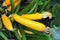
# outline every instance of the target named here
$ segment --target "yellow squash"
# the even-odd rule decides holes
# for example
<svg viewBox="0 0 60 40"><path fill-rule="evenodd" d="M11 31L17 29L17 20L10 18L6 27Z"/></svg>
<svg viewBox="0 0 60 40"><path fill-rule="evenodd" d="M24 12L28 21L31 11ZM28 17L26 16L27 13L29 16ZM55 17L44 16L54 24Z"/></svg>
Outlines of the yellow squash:
<svg viewBox="0 0 60 40"><path fill-rule="evenodd" d="M39 20L43 18L43 15L39 13L35 13L37 14L29 14L21 15L20 17L33 20Z"/></svg>
<svg viewBox="0 0 60 40"><path fill-rule="evenodd" d="M23 31L28 34L33 34L33 32L25 30ZM20 32L20 30L18 30L18 33L21 38L22 38L22 36Z"/></svg>
<svg viewBox="0 0 60 40"><path fill-rule="evenodd" d="M40 13L30 14L21 15L20 17L33 20L38 20L49 17L50 20L52 18L52 14L49 12L42 12L44 13Z"/></svg>
<svg viewBox="0 0 60 40"><path fill-rule="evenodd" d="M41 32L45 30L46 28L46 26L42 23L41 23L34 21L27 19L23 18L16 14L14 14L13 17L14 20L19 23L25 26L38 31L42 31Z"/></svg>
<svg viewBox="0 0 60 40"><path fill-rule="evenodd" d="M10 31L13 31L13 27L11 22L9 18L4 14L2 16L2 20L5 28Z"/></svg>
<svg viewBox="0 0 60 40"><path fill-rule="evenodd" d="M33 32L26 30L23 31L28 34L33 34ZM21 34L19 30L18 31L19 35L21 35ZM21 37L22 37L23 36L21 36Z"/></svg>
<svg viewBox="0 0 60 40"><path fill-rule="evenodd" d="M18 33L21 38L22 38L22 36L20 32L20 30L18 30Z"/></svg>
<svg viewBox="0 0 60 40"><path fill-rule="evenodd" d="M40 13L30 14L24 14L19 17L21 17L27 19L34 20L38 20L49 17L49 19L52 19L52 13L48 12L42 12L44 13ZM13 14L8 17L10 18L14 15Z"/></svg>
<svg viewBox="0 0 60 40"><path fill-rule="evenodd" d="M33 34L33 32L26 30L23 31L28 34Z"/></svg>

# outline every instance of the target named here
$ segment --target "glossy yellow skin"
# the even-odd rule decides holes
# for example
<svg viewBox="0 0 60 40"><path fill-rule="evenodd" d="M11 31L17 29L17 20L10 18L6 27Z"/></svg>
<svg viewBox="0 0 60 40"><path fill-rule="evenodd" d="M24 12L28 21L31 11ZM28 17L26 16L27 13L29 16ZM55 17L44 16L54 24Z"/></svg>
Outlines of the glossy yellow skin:
<svg viewBox="0 0 60 40"><path fill-rule="evenodd" d="M5 28L10 31L13 31L13 27L11 22L9 18L4 14L2 16L2 20Z"/></svg>
<svg viewBox="0 0 60 40"><path fill-rule="evenodd" d="M43 15L39 13L35 13L37 14L31 14L21 15L20 17L33 20L39 20L43 18Z"/></svg>
<svg viewBox="0 0 60 40"><path fill-rule="evenodd" d="M38 20L49 17L49 19L52 19L52 13L48 12L43 12L41 15L41 13L29 14L21 15L20 17L33 20Z"/></svg>
<svg viewBox="0 0 60 40"><path fill-rule="evenodd" d="M23 31L28 34L33 34L33 32L26 30Z"/></svg>
<svg viewBox="0 0 60 40"><path fill-rule="evenodd" d="M33 34L33 32L25 30L23 31L28 34ZM22 38L22 36L20 30L18 30L18 33L21 38Z"/></svg>
<svg viewBox="0 0 60 40"><path fill-rule="evenodd" d="M11 9L10 0L5 0L2 5L5 6L9 7L6 9L10 11L11 11ZM22 1L20 0L14 0L15 4L15 7Z"/></svg>
<svg viewBox="0 0 60 40"><path fill-rule="evenodd" d="M22 36L20 32L20 30L18 30L18 33L21 38L22 38Z"/></svg>
<svg viewBox="0 0 60 40"><path fill-rule="evenodd" d="M27 19L21 17L16 14L14 14L13 17L14 20L19 23L25 26L38 31L43 31L47 28L46 27L43 23L41 23L34 21Z"/></svg>

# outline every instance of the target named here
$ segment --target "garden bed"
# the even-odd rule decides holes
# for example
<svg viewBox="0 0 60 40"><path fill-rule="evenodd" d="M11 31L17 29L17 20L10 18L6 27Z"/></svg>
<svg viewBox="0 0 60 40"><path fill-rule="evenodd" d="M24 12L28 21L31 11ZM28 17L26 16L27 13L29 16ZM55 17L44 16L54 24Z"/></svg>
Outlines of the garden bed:
<svg viewBox="0 0 60 40"><path fill-rule="evenodd" d="M60 40L59 38L60 36L57 36L60 35L60 32L59 31L60 29L59 28L60 28L60 25L59 24L60 24L59 20L60 20L60 14L59 13L60 13L60 1L59 0L21 0L21 2L18 3L18 5L16 7L14 6L14 0L10 0L10 3L12 3L9 6L4 6L6 4L2 5L3 4L4 0L0 0L0 26L1 28L0 28L0 31L1 33L0 33L0 38L1 40L7 40L8 39L8 40ZM21 24L19 22L17 19L19 17L17 16L17 18L15 17L16 19L13 18L14 16L13 16L15 13L20 16L22 15L25 15L28 14L28 15L31 15L31 14L36 14L36 13L43 14L44 12L48 12L52 14L52 18L51 19L49 19L49 16L47 18L43 18L38 20L38 21L37 18L36 19L33 19L33 17L31 17L30 19L27 19L27 20L35 21L35 22L39 22L40 23L40 22L45 25L46 27L49 27L49 31L48 32L44 32L44 31L41 32L40 30L36 29L35 31L34 28L31 29L31 28L29 28L31 26L28 24L27 25L29 26L28 28L25 23L23 23L23 21L21 22L21 20L20 20ZM11 20L11 23L13 25L13 30L9 30L11 27L9 28L8 27L5 27L4 23L3 23L2 15L4 15L5 14L7 17L9 17L10 20ZM28 31L31 31L33 34L30 34L28 32L27 33L24 30L28 30ZM21 34L18 33L18 29L19 29ZM7 25L9 25L9 23L8 23L9 21L8 22L4 19L6 21L5 24L6 24L6 22L8 23ZM9 6L11 6L11 10L7 10L10 9ZM29 21L24 20L24 22L26 21L28 23ZM32 18L33 20L31 20L31 18ZM22 19L21 17L20 19ZM7 8L9 8L7 9ZM35 16L35 17L37 17ZM41 30L43 30L41 29ZM2 36L2 35L4 35ZM22 35L22 37L21 36ZM19 1L19 0L18 0ZM9 2L8 2L9 3ZM58 14L57 13L58 13ZM12 15L13 14L13 15ZM11 16L10 16L11 15ZM28 16L29 17L29 16ZM39 16L40 17L40 16ZM25 18L26 19L26 18ZM17 21L16 21L17 20ZM18 21L18 22L17 21ZM32 24L31 25L32 25ZM34 25L34 24L33 24ZM35 24L36 25L36 24ZM11 26L11 25L10 25ZM39 27L40 28L40 27ZM43 28L43 27L42 27ZM6 28L7 28L7 29ZM55 35L56 34L56 35ZM57 38L56 38L57 37Z"/></svg>

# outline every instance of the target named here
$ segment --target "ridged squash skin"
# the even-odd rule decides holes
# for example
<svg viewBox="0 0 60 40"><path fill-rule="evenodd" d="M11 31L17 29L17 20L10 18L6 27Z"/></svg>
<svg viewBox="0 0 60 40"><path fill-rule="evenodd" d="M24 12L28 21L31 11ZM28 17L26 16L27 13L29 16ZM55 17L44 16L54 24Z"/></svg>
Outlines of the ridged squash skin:
<svg viewBox="0 0 60 40"><path fill-rule="evenodd" d="M4 25L5 28L10 31L13 31L13 27L11 22L9 18L4 14L2 16L2 21Z"/></svg>
<svg viewBox="0 0 60 40"><path fill-rule="evenodd" d="M19 23L27 27L35 30L43 32L41 31L44 31L46 28L46 26L42 23L34 21L27 19L23 18L16 14L14 14L13 17L14 20Z"/></svg>
<svg viewBox="0 0 60 40"><path fill-rule="evenodd" d="M34 13L36 14L29 14L21 15L20 17L33 20L38 20L43 19L43 15L39 13Z"/></svg>

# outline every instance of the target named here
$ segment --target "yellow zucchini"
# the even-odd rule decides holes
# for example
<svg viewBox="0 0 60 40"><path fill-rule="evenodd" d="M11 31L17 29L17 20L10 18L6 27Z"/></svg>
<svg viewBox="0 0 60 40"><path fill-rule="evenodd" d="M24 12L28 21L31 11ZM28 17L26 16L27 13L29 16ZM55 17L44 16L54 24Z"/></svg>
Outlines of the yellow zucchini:
<svg viewBox="0 0 60 40"><path fill-rule="evenodd" d="M33 20L39 20L43 18L43 15L39 13L35 13L37 14L29 14L21 15L20 17Z"/></svg>
<svg viewBox="0 0 60 40"><path fill-rule="evenodd" d="M33 34L33 32L26 30L23 31L28 34Z"/></svg>
<svg viewBox="0 0 60 40"><path fill-rule="evenodd" d="M26 30L23 31L28 34L33 34L33 32ZM22 36L20 32L20 30L18 30L18 34L19 34L21 38Z"/></svg>
<svg viewBox="0 0 60 40"><path fill-rule="evenodd" d="M49 17L50 20L52 18L52 14L49 12L42 12L44 13L40 13L30 14L21 15L20 17L33 20L38 20Z"/></svg>
<svg viewBox="0 0 60 40"><path fill-rule="evenodd" d="M20 30L18 30L18 33L21 38L22 38L22 36L20 32Z"/></svg>
<svg viewBox="0 0 60 40"><path fill-rule="evenodd" d="M42 31L41 32L45 30L46 29L46 25L45 25L42 23L41 23L34 21L27 19L23 18L16 14L14 14L13 17L14 20L19 23L25 26L38 31Z"/></svg>
<svg viewBox="0 0 60 40"><path fill-rule="evenodd" d="M4 14L2 16L2 20L5 28L10 31L13 31L13 27L11 22L9 18Z"/></svg>
<svg viewBox="0 0 60 40"><path fill-rule="evenodd" d="M25 30L23 31L28 34L33 34L33 32ZM18 33L21 38L22 38L22 36L20 32L20 30L18 30Z"/></svg>

